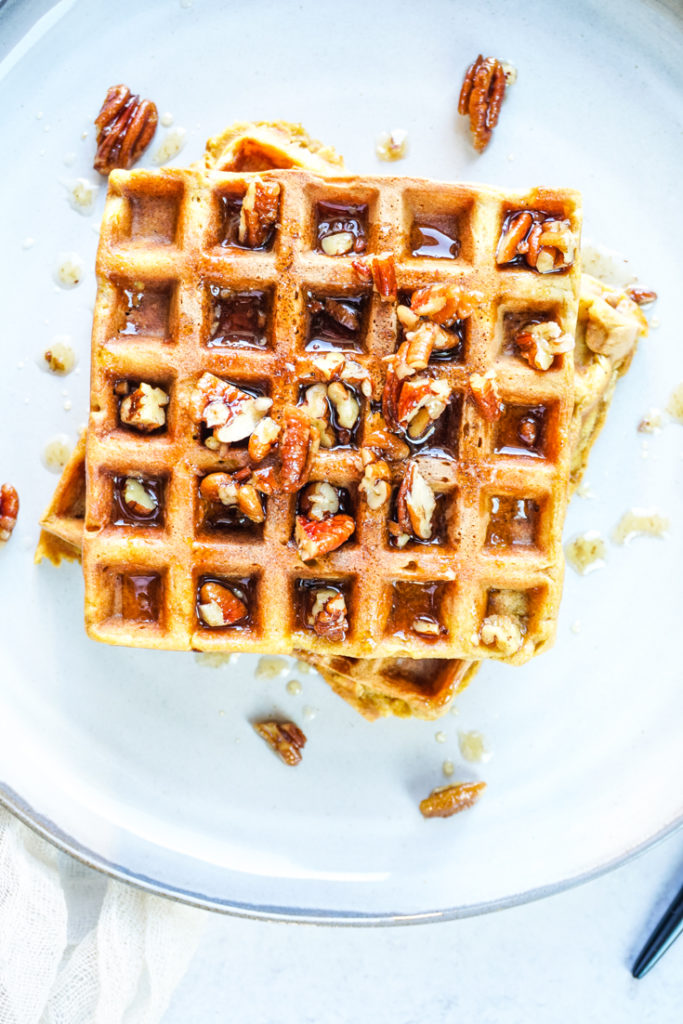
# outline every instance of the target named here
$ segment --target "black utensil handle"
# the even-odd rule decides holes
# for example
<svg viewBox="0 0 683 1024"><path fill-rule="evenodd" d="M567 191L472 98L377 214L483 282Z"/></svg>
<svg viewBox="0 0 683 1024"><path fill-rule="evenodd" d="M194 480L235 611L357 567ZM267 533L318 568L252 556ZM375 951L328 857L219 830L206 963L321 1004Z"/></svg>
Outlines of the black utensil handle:
<svg viewBox="0 0 683 1024"><path fill-rule="evenodd" d="M635 978L642 978L664 954L683 931L683 885L677 894L648 939L633 965L631 974Z"/></svg>

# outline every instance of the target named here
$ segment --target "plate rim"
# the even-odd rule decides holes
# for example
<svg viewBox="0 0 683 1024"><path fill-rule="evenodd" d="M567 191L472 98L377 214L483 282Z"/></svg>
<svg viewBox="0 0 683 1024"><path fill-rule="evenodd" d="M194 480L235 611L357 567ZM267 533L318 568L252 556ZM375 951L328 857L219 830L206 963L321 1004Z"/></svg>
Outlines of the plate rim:
<svg viewBox="0 0 683 1024"><path fill-rule="evenodd" d="M594 880L624 865L683 829L683 813L640 842L615 856L599 862L587 870L553 883L531 888L507 897L460 906L416 912L385 911L362 914L353 911L308 909L246 903L209 896L166 883L159 879L137 873L96 853L67 833L25 801L11 788L0 782L0 805L53 847L77 860L81 864L123 884L127 884L145 893L198 909L240 918L270 922L352 927L387 927L446 922L479 916L524 905L559 894Z"/></svg>

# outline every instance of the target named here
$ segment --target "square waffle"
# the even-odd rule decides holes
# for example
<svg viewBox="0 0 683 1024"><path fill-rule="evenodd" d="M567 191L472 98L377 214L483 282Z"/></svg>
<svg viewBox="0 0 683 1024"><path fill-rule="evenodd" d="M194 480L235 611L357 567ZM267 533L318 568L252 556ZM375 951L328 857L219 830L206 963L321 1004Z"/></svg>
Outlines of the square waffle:
<svg viewBox="0 0 683 1024"><path fill-rule="evenodd" d="M496 264L496 248L520 210L569 223L577 245L581 210L574 192L539 190L519 196L490 189L401 178L343 177L329 179L290 169L261 175L192 170L113 172L102 227L93 338L84 557L87 632L103 642L174 649L290 652L294 649L334 655L526 660L552 641L562 578L561 529L565 511L573 389L572 355L560 354L542 375L510 355L509 325L521 317L554 320L564 334L574 334L578 299L578 261L551 273L539 273L515 255L504 265ZM311 453L306 480L330 483L343 499L354 528L346 543L317 558L302 560L295 536L303 511L286 464L287 423L301 417L307 387L326 378L316 346L337 347L312 327L311 299L359 302L363 326L351 343L353 363L366 373L355 394L360 414L352 431L338 429L335 443ZM402 443L400 458L378 437L377 418L392 356L402 340L395 299L443 281L480 296L450 357L431 361L425 376L444 384L447 406L427 435ZM244 439L211 448L197 408L198 384L207 373L227 392L260 400L281 430L282 487L263 480L264 521L255 529L208 519L199 490L203 477L219 471L238 472L252 465ZM440 525L429 539L408 536L403 548L391 543L391 501L375 510L360 496L365 451L378 452L387 463L394 502L402 481L415 466L433 493ZM276 227L257 249L238 244L234 231L243 201L255 179L278 191ZM320 636L310 624L310 606L320 589L343 596L346 625L336 638ZM120 483L133 473L157 492L154 522L121 515ZM224 337L221 301L259 302L263 331ZM209 582L229 592L244 612L228 625L203 618L202 587ZM121 412L125 403L156 402L169 400L155 430L130 429ZM395 295L359 274L359 259L372 269L387 252L395 264ZM503 532L514 501L533 522L531 543L520 545ZM331 224L342 227L364 255L337 254L325 243ZM498 382L499 402L495 421L472 383L473 375ZM453 240L457 254L424 249L428 233ZM517 437L524 417L534 423L534 444L521 447ZM512 642L500 625L517 622Z"/></svg>
<svg viewBox="0 0 683 1024"><path fill-rule="evenodd" d="M592 447L605 421L618 379L627 372L639 340L647 334L647 323L640 309L625 294L583 274L575 354L575 392L571 431L572 447L570 486L571 491L580 483ZM306 652L295 652L303 659L313 664L335 691L367 718L373 719L383 714L436 718L444 712L455 695L468 685L479 665L453 659L357 659L339 656L333 657ZM82 543L85 497L85 439L83 435L64 470L41 524L43 528L35 561L47 558L57 565L64 558L79 558ZM620 309L620 319L611 323L621 344L626 337L628 344L625 349L602 345L602 353L593 352L586 342L591 325L594 332L599 331L601 300Z"/></svg>

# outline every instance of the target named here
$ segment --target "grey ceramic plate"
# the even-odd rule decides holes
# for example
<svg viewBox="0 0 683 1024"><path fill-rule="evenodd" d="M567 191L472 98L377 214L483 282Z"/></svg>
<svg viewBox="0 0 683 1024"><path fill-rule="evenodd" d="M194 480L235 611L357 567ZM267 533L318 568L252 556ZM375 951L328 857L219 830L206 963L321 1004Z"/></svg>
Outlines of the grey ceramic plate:
<svg viewBox="0 0 683 1024"><path fill-rule="evenodd" d="M3 239L0 476L17 484L22 498L21 523L0 557L0 774L3 800L50 838L93 864L151 889L222 910L296 919L366 922L417 920L478 912L557 889L604 869L673 827L681 818L683 688L677 642L681 621L681 427L671 424L644 444L635 426L649 406L662 406L683 375L679 314L682 30L680 19L663 5L648 3L401 3L210 3L63 0L54 6L11 3L0 8L4 58L0 66L0 129L4 158L0 212ZM40 464L46 441L62 431L72 442L86 417L89 328L95 285L92 268L103 189L90 216L81 216L67 203L68 187L78 176L94 181L92 119L109 85L121 81L155 100L187 134L176 164L197 158L208 136L238 118L295 119L345 154L349 168L380 172L373 141L384 128L405 127L411 140L404 172L522 187L539 182L579 186L585 194L586 232L632 257L645 283L658 288L660 322L620 388L588 473L595 497L574 500L566 530L611 530L626 508L655 505L671 519L670 538L610 547L607 568L583 579L569 573L556 648L521 670L488 665L444 722L362 721L313 675L300 676L304 693L294 697L284 688L292 673L267 681L255 678L253 657L214 670L186 655L110 649L88 642L82 628L82 585L78 567L32 566L37 519L57 479ZM489 151L475 158L455 109L462 70L479 50L512 60L520 70ZM423 822L416 810L418 799L443 780L441 764L452 758L459 777L486 777L487 797L472 812L450 821ZM250 730L249 718L274 709L301 721L310 737L303 764L288 772ZM82 370L60 381L39 371L34 358L57 335L71 336ZM471 728L483 731L494 756L485 766L461 761L457 732ZM83 282L70 292L56 286L53 275L63 252L76 252L84 264Z"/></svg>

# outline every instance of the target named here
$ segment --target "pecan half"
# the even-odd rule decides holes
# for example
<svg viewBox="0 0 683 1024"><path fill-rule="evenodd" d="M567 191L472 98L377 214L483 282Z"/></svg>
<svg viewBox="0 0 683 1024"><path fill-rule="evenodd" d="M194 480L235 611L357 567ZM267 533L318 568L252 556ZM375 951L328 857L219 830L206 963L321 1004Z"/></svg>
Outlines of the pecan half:
<svg viewBox="0 0 683 1024"><path fill-rule="evenodd" d="M6 483L0 487L0 542L4 543L8 540L16 524L19 510L19 499L17 491L13 485Z"/></svg>
<svg viewBox="0 0 683 1024"><path fill-rule="evenodd" d="M428 540L432 537L433 528L432 524L436 503L434 492L419 471L416 463L412 462L409 466L402 481L397 497L397 515L398 523L403 533L412 534L422 540Z"/></svg>
<svg viewBox="0 0 683 1024"><path fill-rule="evenodd" d="M317 635L323 638L339 642L345 639L348 628L347 611L346 602L343 594L331 588L320 588L314 592L315 596L311 610L307 618L307 623Z"/></svg>
<svg viewBox="0 0 683 1024"><path fill-rule="evenodd" d="M355 529L355 521L351 516L340 514L325 517L321 520L312 520L302 515L296 516L295 539L299 556L303 562L307 562L337 549L352 535Z"/></svg>
<svg viewBox="0 0 683 1024"><path fill-rule="evenodd" d="M285 492L291 493L299 489L307 480L319 443L319 437L317 431L313 429L310 421L304 412L297 408L290 408L286 413L283 431L279 446L281 462L280 485Z"/></svg>
<svg viewBox="0 0 683 1024"><path fill-rule="evenodd" d="M198 612L203 623L211 628L221 628L236 624L246 617L248 610L243 601L227 586L214 582L206 582L201 587L199 593Z"/></svg>
<svg viewBox="0 0 683 1024"><path fill-rule="evenodd" d="M157 107L151 100L140 100L139 95L132 95L127 86L120 84L109 89L99 113L94 123L97 129L96 138L97 150L93 165L95 170L106 177L114 168L128 169L137 161L148 146L156 130L158 119Z"/></svg>
<svg viewBox="0 0 683 1024"><path fill-rule="evenodd" d="M265 720L254 724L254 729L266 742L285 764L292 766L299 764L302 758L301 752L306 743L306 736L294 722L278 722L274 720Z"/></svg>
<svg viewBox="0 0 683 1024"><path fill-rule="evenodd" d="M449 786L433 790L431 794L420 803L420 812L426 818L440 817L444 818L452 816L472 806L481 796L486 788L486 782L476 783L459 783Z"/></svg>
<svg viewBox="0 0 683 1024"><path fill-rule="evenodd" d="M472 373L469 378L469 391L476 407L485 420L491 422L500 418L503 408L495 376L492 370L484 374Z"/></svg>
<svg viewBox="0 0 683 1024"><path fill-rule="evenodd" d="M272 230L277 222L279 206L280 186L277 182L266 182L258 179L250 182L243 200L241 208L238 232L238 239L240 244L253 248L260 248L266 243Z"/></svg>
<svg viewBox="0 0 683 1024"><path fill-rule="evenodd" d="M458 114L469 115L472 141L475 150L482 152L490 142L493 130L497 124L507 84L507 80L504 66L497 58L489 57L484 59L481 53L468 68L465 74L458 102Z"/></svg>

